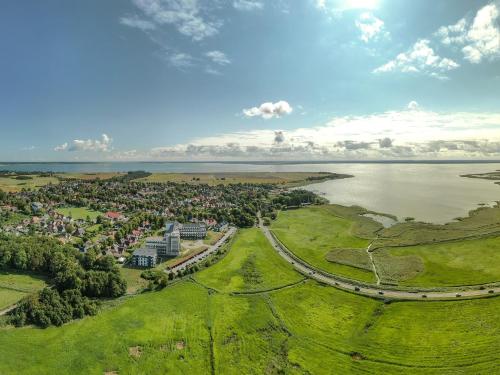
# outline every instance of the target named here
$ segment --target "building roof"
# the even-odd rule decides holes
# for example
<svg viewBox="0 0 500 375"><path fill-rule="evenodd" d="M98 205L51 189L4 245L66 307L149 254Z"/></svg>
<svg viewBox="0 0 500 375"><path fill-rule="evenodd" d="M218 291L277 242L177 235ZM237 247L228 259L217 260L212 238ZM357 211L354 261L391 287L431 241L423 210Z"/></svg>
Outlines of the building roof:
<svg viewBox="0 0 500 375"><path fill-rule="evenodd" d="M164 239L163 237L159 236L155 236L151 237L147 237L146 240L147 241L163 241Z"/></svg>
<svg viewBox="0 0 500 375"><path fill-rule="evenodd" d="M157 253L155 249L141 248L136 250L135 250L133 254L135 256L139 256L156 257L157 255Z"/></svg>
<svg viewBox="0 0 500 375"><path fill-rule="evenodd" d="M169 222L168 223L167 222L165 226L166 230L166 233L172 233L175 229L176 231L177 223Z"/></svg>
<svg viewBox="0 0 500 375"><path fill-rule="evenodd" d="M122 214L118 212L111 211L107 211L109 212L106 212L106 216L112 219L117 219L123 216L122 215Z"/></svg>

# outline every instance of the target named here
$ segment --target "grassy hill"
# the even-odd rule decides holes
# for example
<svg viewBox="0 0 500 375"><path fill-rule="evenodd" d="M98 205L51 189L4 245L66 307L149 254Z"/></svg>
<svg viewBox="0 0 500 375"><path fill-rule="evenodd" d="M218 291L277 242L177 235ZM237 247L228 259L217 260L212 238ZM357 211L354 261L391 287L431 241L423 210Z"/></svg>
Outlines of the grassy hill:
<svg viewBox="0 0 500 375"><path fill-rule="evenodd" d="M375 276L370 268L365 265L370 262L366 250L371 240L359 237L360 233L370 233L359 227L363 225L370 226L369 221L361 222L347 216L340 216L335 206L316 206L302 209L280 212L277 220L272 223L271 229L285 246L296 255L313 266L331 273L367 282L375 282Z"/></svg>

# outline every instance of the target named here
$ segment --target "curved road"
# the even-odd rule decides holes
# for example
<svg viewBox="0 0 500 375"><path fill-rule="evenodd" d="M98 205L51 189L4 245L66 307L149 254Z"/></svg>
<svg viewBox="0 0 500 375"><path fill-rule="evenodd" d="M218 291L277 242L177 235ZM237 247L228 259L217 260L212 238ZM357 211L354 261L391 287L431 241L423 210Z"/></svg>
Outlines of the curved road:
<svg viewBox="0 0 500 375"><path fill-rule="evenodd" d="M283 258L294 266L297 271L320 282L361 295L385 299L404 300L417 300L421 301L430 300L457 299L489 297L500 294L500 287L487 288L483 290L477 289L458 291L445 291L413 292L401 290L386 289L379 285L370 287L358 285L353 282L349 282L344 279L337 278L333 275L319 272L308 264L291 253L271 232L268 227L262 225L262 221L259 218L259 226L262 231L273 247Z"/></svg>

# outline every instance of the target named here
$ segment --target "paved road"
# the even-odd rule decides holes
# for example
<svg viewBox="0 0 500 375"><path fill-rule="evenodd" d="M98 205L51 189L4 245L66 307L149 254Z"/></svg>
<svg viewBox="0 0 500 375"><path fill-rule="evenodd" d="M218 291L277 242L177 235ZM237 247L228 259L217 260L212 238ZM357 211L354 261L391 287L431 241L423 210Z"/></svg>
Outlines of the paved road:
<svg viewBox="0 0 500 375"><path fill-rule="evenodd" d="M260 219L259 226L273 247L284 259L292 264L296 270L318 281L335 287L341 289L350 291L357 294L374 297L387 299L410 300L426 300L455 299L475 297L487 297L500 294L500 287L490 288L483 290L478 289L462 291L458 291L412 292L402 290L386 289L379 285L373 287L369 287L358 285L354 282L349 282L344 279L338 278L330 274L319 272L306 263L295 256L280 242L276 238L267 227L262 225L262 221Z"/></svg>
<svg viewBox="0 0 500 375"><path fill-rule="evenodd" d="M203 252L198 254L184 263L173 268L169 270L166 270L166 272L177 272L184 269L188 266L192 265L201 261L210 255L218 250L236 231L236 227L230 227L223 237L217 241L217 243L211 246Z"/></svg>

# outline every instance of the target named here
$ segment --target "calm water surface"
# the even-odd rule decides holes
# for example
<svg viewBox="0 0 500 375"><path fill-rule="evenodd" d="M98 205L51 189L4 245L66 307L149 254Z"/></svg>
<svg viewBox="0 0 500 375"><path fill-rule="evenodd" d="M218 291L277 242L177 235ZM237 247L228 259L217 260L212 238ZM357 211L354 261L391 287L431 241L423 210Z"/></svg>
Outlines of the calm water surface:
<svg viewBox="0 0 500 375"><path fill-rule="evenodd" d="M407 217L413 217L418 220L439 223L448 222L457 217L466 216L471 209L477 208L479 203L491 204L500 199L500 186L485 180L462 178L460 174L488 172L500 169L500 164L485 163L481 164L394 164L388 163L378 164L368 163L298 164L279 165L269 164L182 163L50 163L20 164L0 163L0 170L74 172L100 172L142 170L153 172L254 172L265 171L276 172L299 171L309 172L322 171L353 174L354 178L330 181L311 185L306 188L322 195L334 203L345 205L358 205L371 210L395 215L400 219Z"/></svg>

